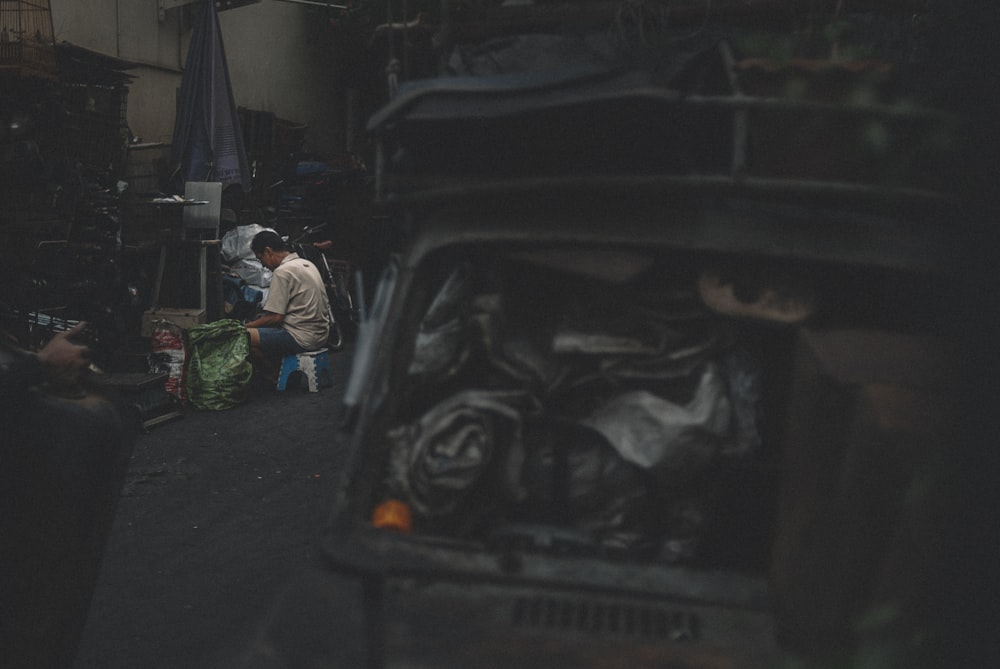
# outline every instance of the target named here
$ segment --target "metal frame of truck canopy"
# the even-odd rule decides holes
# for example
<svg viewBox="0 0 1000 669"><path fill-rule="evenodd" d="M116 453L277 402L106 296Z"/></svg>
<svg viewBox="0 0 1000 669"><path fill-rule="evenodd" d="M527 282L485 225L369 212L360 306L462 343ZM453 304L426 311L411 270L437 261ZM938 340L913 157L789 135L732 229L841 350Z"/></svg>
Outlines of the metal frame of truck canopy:
<svg viewBox="0 0 1000 669"><path fill-rule="evenodd" d="M961 129L962 121L953 114L904 102L899 104L839 102L743 95L686 95L658 84L648 73L579 66L560 70L482 77L453 77L414 81L403 86L396 98L371 118L368 126L377 138L376 203L391 208L437 203L497 192L535 197L547 191L596 189L621 195L694 194L709 197L746 197L899 215L936 216L941 223L956 204L946 180ZM583 128L591 117L614 125L592 129L598 133L628 132L632 125L674 126L676 130L661 139L678 141L690 153L703 141L724 142L728 158L711 162L650 164L629 170L579 172L572 163L560 164L557 171L532 172L530 161L524 161L522 174L470 174L439 163L415 170L390 164L389 156L413 138L432 136L436 145L447 143L449 129L469 124L471 135L484 134L492 123L515 124L502 127L529 127L534 123ZM814 131L832 130L831 163L842 159L839 133L846 123L851 132L899 132L900 152L913 152L912 164L896 166L892 149L878 160L873 174L851 174L852 164L820 174L809 174L810 164L797 174L786 166L754 163L754 137L788 121L797 122L821 123ZM771 135L765 135L772 156L786 154L793 166L798 154L816 148L796 146L799 137L775 142ZM474 153L474 148L457 147L456 152ZM437 147L422 144L420 150L434 152ZM668 155L675 147L663 146L661 150ZM927 142L925 149L907 145ZM698 137L728 133L728 137Z"/></svg>
<svg viewBox="0 0 1000 669"><path fill-rule="evenodd" d="M406 211L415 228L434 231L416 242L428 248L458 240L618 239L624 241L646 238L680 249L744 253L951 274L960 264L965 234L954 228L951 213L938 197L922 201L887 198L884 192L862 187L831 188L819 182L814 190L800 181L800 189L789 195L778 181L735 184L732 180L655 176L541 178L448 187L393 198L392 205Z"/></svg>
<svg viewBox="0 0 1000 669"><path fill-rule="evenodd" d="M801 262L845 270L874 268L946 279L954 259L947 249L955 246L936 219L917 223L848 208L818 210L799 204L674 194L655 187L652 194L622 199L620 183L607 190L577 183L577 188L512 188L508 185L424 199L405 210L414 218L415 235L402 260L384 319L364 335L375 342L374 361L364 376L359 407L334 507L321 544L323 561L332 571L360 576L369 592L365 612L372 666L451 666L455 653L488 652L514 666L536 667L558 637L570 655L616 647L647 659L633 666L662 666L668 659L678 666L772 667L784 652L779 628L788 622L775 615L775 594L769 571L671 565L493 547L480 541L432 534L401 534L371 526L369 518L385 443L386 416L399 413L392 392L405 368L399 361L413 323L412 299L430 263L449 248L520 249L532 244L547 247L626 248L653 256L661 252L735 261L756 257L778 265ZM500 634L508 640L503 650L489 645ZM690 620L698 628L691 637L685 630ZM575 657L576 666L599 666L597 658L592 665Z"/></svg>
<svg viewBox="0 0 1000 669"><path fill-rule="evenodd" d="M378 204L395 213L409 236L383 317L363 335L372 341L371 363L360 376L356 418L336 502L321 546L329 568L359 575L379 594L376 615L412 616L408 629L415 630L423 594L447 608L446 604L488 589L497 603L494 616L513 616L537 596L557 609L579 611L568 601L584 594L621 599L627 609L639 602L709 608L698 614L708 620L725 611L748 616L733 626L735 637L720 640L744 666L768 666L742 662L741 651L767 657L774 639L738 635L764 629L773 603L768 573L696 568L514 550L491 550L481 542L437 535L404 535L373 528L367 521L380 458L385 415L398 400L387 393L401 371L401 339L413 323L412 297L427 263L450 248L523 248L527 245L627 248L652 254L689 254L705 259L759 259L778 265L800 263L851 270L869 268L946 280L961 267L965 234L956 226L953 197L936 189L875 181L785 177L756 173L747 162L747 114L755 110L899 120L952 127L953 118L935 111L895 106L851 106L737 96L687 97L642 82L642 75L576 71L568 80L543 76L468 81L438 80L411 85L370 123L380 143ZM717 172L574 173L506 174L461 174L440 163L412 172L388 159L401 139L444 130L454 123L517 119L526 123L548 112L585 114L596 101L626 118L637 99L656 112L723 110L729 134L729 157Z"/></svg>
<svg viewBox="0 0 1000 669"><path fill-rule="evenodd" d="M576 634L592 625L611 625L594 618L614 610L624 616L692 620L700 627L696 644L677 644L669 635L683 633L668 626L665 635L628 637L646 653L711 653L734 658L717 666L773 667L778 651L770 573L649 563L577 555L567 556L529 550L498 550L479 541L436 535L403 535L369 525L374 463L382 462L384 413L395 414L395 399L388 393L402 372L398 357L413 318L407 307L427 265L448 248L523 248L527 245L626 248L655 255L660 251L736 260L756 256L777 263L814 262L833 267L877 267L932 276L947 269L946 239L932 220L924 229L930 236L912 235L911 223L844 209L818 212L802 205L664 194L660 188L645 197L620 198L619 189L569 188L557 195L548 187L463 192L465 196L423 201L409 209L417 233L402 260L385 320L365 335L377 343L372 367L368 370L338 494L322 544L322 556L330 570L361 576L374 598L366 610L371 618L373 654L384 653L373 666L398 666L386 658L408 656L406 641L435 618L469 608L464 624L486 626L451 647L445 632L427 658L451 648L475 648L492 634L512 634L508 654L518 645L527 653L541 634ZM408 629L403 638L390 640L393 630ZM568 616L568 627L545 620ZM591 645L609 630L594 631ZM621 631L608 642L621 643Z"/></svg>
<svg viewBox="0 0 1000 669"><path fill-rule="evenodd" d="M577 67L560 70L487 77L451 77L411 82L403 86L395 99L369 121L383 151L400 136L469 119L518 118L529 124L535 114L549 110L585 115L595 103L611 102L626 120L636 100L652 101L655 110L719 108L731 113L733 140L729 169L722 174L573 174L515 176L482 174L470 178L433 172L419 176L379 162L380 205L404 220L412 236L381 331L367 333L378 341L375 368L386 365L400 325L401 299L410 289L416 271L428 256L445 247L466 244L568 243L598 245L614 244L667 250L897 270L933 275L954 273L960 266L965 235L954 228L954 199L946 193L923 188L817 179L774 178L748 175L745 170L746 110L761 109L926 122L952 128L955 118L935 110L893 105L845 105L735 96L684 96L654 84L647 73ZM341 535L325 543L328 558L343 567L365 571L475 570L485 567L506 574L495 562L457 544L443 550L438 542L409 549L385 549L399 540L351 526L346 490L342 490L330 522L333 535ZM540 573L558 580L561 568L546 567L546 558L539 558ZM362 427L372 414L370 397L358 416ZM343 542L343 533L366 535L364 542ZM354 443L350 460L356 467L363 443ZM346 467L346 481L350 481L352 466Z"/></svg>

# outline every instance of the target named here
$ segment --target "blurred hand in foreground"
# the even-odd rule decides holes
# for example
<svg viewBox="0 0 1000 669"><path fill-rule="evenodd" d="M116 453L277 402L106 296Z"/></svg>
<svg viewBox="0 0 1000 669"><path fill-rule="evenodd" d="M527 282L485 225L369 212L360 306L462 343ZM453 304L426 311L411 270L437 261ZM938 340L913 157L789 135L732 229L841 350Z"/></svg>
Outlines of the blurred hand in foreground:
<svg viewBox="0 0 1000 669"><path fill-rule="evenodd" d="M90 366L90 351L87 346L71 340L75 335L79 335L85 327L85 323L81 322L69 330L56 334L42 349L37 352L37 356L42 366L44 378L50 383L59 386L68 386L77 384L80 380L83 373Z"/></svg>

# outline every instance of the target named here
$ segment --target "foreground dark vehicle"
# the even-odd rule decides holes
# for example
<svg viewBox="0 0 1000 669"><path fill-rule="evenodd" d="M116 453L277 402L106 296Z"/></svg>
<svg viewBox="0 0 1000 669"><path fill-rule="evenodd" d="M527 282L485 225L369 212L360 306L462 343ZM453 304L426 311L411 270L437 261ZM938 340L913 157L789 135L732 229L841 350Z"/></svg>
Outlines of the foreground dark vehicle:
<svg viewBox="0 0 1000 669"><path fill-rule="evenodd" d="M936 613L949 504L957 377L956 351L947 315L960 239L946 225L949 198L921 187L919 172L890 185L848 173L789 178L786 163L746 160L746 110L765 126L797 117L803 108L755 99L681 97L634 74L579 74L557 82L511 84L511 78L439 81L411 88L371 122L395 163L383 173L382 199L410 230L410 244L387 272L363 329L347 399L354 418L347 473L323 548L332 572L360 576L368 596L361 623L368 667L652 667L947 666L947 631ZM568 163L524 160L513 147L532 147L531 155L573 157ZM937 122L935 115L917 111L906 123ZM411 515L411 524L386 511L387 502ZM589 126L587 147L572 143ZM773 156L795 146L769 146Z"/></svg>

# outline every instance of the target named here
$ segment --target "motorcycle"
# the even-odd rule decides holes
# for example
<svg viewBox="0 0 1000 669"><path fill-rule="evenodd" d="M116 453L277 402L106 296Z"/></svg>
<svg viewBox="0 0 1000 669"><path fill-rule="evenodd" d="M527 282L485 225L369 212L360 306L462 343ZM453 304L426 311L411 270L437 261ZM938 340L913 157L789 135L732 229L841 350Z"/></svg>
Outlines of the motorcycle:
<svg viewBox="0 0 1000 669"><path fill-rule="evenodd" d="M294 252L313 263L318 269L325 286L331 309L331 329L327 346L332 350L340 350L349 338L356 334L359 317L359 311L352 294L350 286L353 270L351 263L345 260L328 257L328 253L334 244L331 240L308 241L308 239L325 228L326 222L312 226L307 226L294 238L287 242Z"/></svg>

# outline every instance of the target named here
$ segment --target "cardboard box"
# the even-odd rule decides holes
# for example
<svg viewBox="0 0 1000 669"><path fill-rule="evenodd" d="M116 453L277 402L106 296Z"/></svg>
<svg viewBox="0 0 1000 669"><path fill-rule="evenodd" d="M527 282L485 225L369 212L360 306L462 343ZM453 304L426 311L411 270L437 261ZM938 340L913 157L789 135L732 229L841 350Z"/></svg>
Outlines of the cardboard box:
<svg viewBox="0 0 1000 669"><path fill-rule="evenodd" d="M183 329L187 329L193 326L206 323L206 313L205 309L181 308L162 308L162 307L145 311L142 318L141 335L145 337L151 336L155 321L164 320L172 323Z"/></svg>

